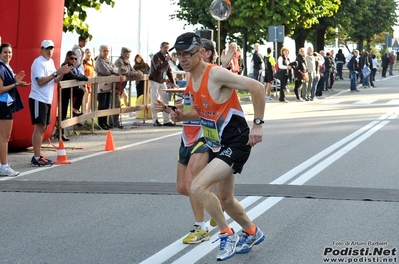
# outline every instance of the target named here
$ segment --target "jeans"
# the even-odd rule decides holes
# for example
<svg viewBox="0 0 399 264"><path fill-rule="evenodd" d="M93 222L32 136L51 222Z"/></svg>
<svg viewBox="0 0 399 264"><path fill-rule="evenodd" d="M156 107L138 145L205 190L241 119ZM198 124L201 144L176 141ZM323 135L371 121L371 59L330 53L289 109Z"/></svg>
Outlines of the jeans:
<svg viewBox="0 0 399 264"><path fill-rule="evenodd" d="M353 91L357 90L356 85L357 78L356 75L356 71L351 70L350 73L351 80L350 81L350 90Z"/></svg>
<svg viewBox="0 0 399 264"><path fill-rule="evenodd" d="M370 85L370 75L366 76L368 77L363 76L362 82L362 86L365 87L369 87Z"/></svg>
<svg viewBox="0 0 399 264"><path fill-rule="evenodd" d="M330 72L325 72L324 76L325 82L325 90L329 89L330 88L329 84Z"/></svg>
<svg viewBox="0 0 399 264"><path fill-rule="evenodd" d="M312 100L315 96L316 91L318 83L320 78L319 75L316 75L314 79L313 80L311 88L311 98Z"/></svg>

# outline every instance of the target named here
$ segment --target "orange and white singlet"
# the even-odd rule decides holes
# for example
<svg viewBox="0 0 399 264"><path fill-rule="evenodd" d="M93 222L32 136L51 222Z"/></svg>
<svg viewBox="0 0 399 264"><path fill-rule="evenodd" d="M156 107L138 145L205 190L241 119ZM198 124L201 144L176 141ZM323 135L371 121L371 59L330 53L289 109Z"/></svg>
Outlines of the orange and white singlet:
<svg viewBox="0 0 399 264"><path fill-rule="evenodd" d="M200 119L197 120L183 121L183 128L181 137L182 141L182 143L185 147L189 147L195 144L199 139L203 137L203 135L200 123ZM191 75L187 86L184 92L184 94L183 99L184 97L183 106L183 112L186 112L191 107L191 103L190 92L189 92L191 85Z"/></svg>
<svg viewBox="0 0 399 264"><path fill-rule="evenodd" d="M193 106L196 110L201 119L201 126L203 131L203 135L207 142L207 145L215 152L219 151L221 147L225 145L234 144L237 139L236 135L241 135L249 130L236 91L232 91L230 98L223 103L216 103L209 94L208 85L208 78L210 70L217 65L208 65L203 75L198 91L196 93L192 86L190 77L189 92L190 92Z"/></svg>

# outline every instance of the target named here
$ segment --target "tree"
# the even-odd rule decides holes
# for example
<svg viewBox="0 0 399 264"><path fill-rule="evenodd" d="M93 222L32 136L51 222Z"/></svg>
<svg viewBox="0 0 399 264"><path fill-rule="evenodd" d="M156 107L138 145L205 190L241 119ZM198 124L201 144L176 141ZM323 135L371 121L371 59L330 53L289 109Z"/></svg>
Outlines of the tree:
<svg viewBox="0 0 399 264"><path fill-rule="evenodd" d="M317 18L329 14L333 14L335 6L332 10L330 3L335 4L341 0L328 0L324 1L318 0L303 0L299 1L281 0L278 1L274 0L263 1L255 0L235 0L231 1L232 7L232 12L230 17L225 21L221 21L221 46L224 47L227 38L235 41L241 45L243 49L243 54L247 54L247 47L257 42L263 43L267 41L268 34L267 30L269 25L285 25L287 34L292 33L292 30L297 28L298 24L309 27L317 22ZM173 5L178 5L179 7L175 14L171 15L171 19L177 19L185 21L191 25L212 29L217 33L217 21L211 17L209 9L211 1L195 0L170 0ZM243 57L246 65L246 56Z"/></svg>
<svg viewBox="0 0 399 264"><path fill-rule="evenodd" d="M64 13L64 19L63 32L75 32L80 35L89 39L92 39L92 35L89 32L89 28L88 24L84 22L87 16L86 9L89 8L93 8L96 10L100 10L101 5L105 3L106 4L114 8L115 2L112 0L65 0L64 4L65 8Z"/></svg>

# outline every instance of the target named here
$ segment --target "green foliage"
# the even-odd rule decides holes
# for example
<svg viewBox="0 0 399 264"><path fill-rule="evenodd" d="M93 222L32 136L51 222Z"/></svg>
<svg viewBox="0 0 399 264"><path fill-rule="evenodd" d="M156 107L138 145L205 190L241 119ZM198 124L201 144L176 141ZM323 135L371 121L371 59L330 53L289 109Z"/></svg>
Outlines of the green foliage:
<svg viewBox="0 0 399 264"><path fill-rule="evenodd" d="M88 24L84 22L87 17L86 8L93 8L96 10L100 10L101 5L104 4L114 7L115 3L113 0L65 0L64 5L65 6L64 13L64 19L63 32L74 32L89 39L92 39L92 35L89 32L89 28Z"/></svg>
<svg viewBox="0 0 399 264"><path fill-rule="evenodd" d="M251 45L257 42L261 43L268 41L268 25L285 25L285 34L303 44L305 40L322 47L326 44L333 44L337 36L340 44L349 47L348 43L358 43L358 48L362 48L364 42L368 47L383 43L384 38L380 37L387 33L392 35L392 28L396 23L396 10L399 3L395 0L315 0L235 0L231 2L233 10L231 16L225 21L221 21L221 42L223 47L226 39L231 39L242 45ZM213 29L217 35L217 22L210 16L209 7L212 0L205 1L195 0L168 0L180 8L171 18L185 21L191 25L197 25L198 29L202 28ZM338 34L334 31L338 27Z"/></svg>

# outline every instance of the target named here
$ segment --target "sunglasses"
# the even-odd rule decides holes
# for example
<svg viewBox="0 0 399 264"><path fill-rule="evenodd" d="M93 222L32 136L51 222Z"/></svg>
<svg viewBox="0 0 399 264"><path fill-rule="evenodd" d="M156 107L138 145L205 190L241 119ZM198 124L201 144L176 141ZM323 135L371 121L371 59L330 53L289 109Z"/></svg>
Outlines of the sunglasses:
<svg viewBox="0 0 399 264"><path fill-rule="evenodd" d="M77 60L77 57L70 57L70 60Z"/></svg>
<svg viewBox="0 0 399 264"><path fill-rule="evenodd" d="M49 50L53 50L55 48L53 46L49 46L49 47L43 49Z"/></svg>

